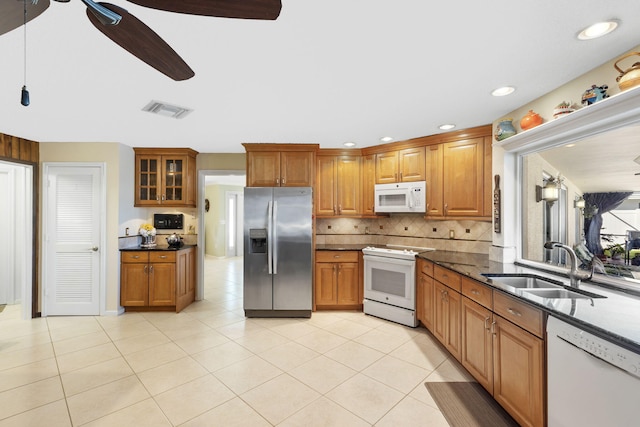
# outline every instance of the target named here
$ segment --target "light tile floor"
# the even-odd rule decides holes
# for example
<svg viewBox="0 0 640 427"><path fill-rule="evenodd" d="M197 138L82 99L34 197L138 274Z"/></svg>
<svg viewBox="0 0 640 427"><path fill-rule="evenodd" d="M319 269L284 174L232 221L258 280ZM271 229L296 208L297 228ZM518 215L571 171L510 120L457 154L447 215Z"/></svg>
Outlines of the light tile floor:
<svg viewBox="0 0 640 427"><path fill-rule="evenodd" d="M472 381L471 377L451 358L424 328L414 329L352 311L315 312L310 319L245 319L242 307L242 258L212 259L205 262L205 300L194 303L180 313L129 313L116 317L53 317L21 321L19 306L7 306L0 316L0 426L136 426L204 426L448 426L424 385L426 381Z"/></svg>

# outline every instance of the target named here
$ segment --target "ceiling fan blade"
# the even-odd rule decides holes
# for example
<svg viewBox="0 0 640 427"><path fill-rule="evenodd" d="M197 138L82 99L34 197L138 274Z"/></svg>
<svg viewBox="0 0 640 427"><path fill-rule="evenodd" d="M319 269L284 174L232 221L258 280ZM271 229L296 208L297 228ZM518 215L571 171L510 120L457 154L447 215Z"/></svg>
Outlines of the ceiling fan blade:
<svg viewBox="0 0 640 427"><path fill-rule="evenodd" d="M98 3L123 17L117 25L105 25L87 8L87 15L92 24L110 39L135 56L152 67L176 81L186 80L196 75L193 71L179 55L158 35L141 21L122 8L108 3Z"/></svg>
<svg viewBox="0 0 640 427"><path fill-rule="evenodd" d="M0 35L7 33L23 25L24 23L24 5L23 1L15 0L2 0L0 3ZM39 0L36 4L32 4L32 0L27 0L27 23L41 14L50 6L50 0Z"/></svg>
<svg viewBox="0 0 640 427"><path fill-rule="evenodd" d="M282 7L281 0L127 0L133 3L146 7L177 13L200 15L217 17L234 18L268 20L274 20L278 18Z"/></svg>

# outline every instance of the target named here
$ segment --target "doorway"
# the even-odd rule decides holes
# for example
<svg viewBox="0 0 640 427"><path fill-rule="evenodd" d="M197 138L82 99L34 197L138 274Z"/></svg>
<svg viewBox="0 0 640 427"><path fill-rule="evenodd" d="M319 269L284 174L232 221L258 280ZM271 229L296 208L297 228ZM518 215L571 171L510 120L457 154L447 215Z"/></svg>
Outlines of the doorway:
<svg viewBox="0 0 640 427"><path fill-rule="evenodd" d="M243 196L243 188L246 184L246 170L199 170L198 175L198 204L199 208L198 221L197 252L198 275L196 291L196 300L205 299L205 280L212 280L211 276L205 278L205 264L207 259L220 258L232 256L242 256L243 252L242 223L243 213L243 197L237 197L232 194ZM215 191L208 191L208 188L216 186ZM232 214L228 213L232 204Z"/></svg>
<svg viewBox="0 0 640 427"><path fill-rule="evenodd" d="M4 237L4 244L0 246L0 305L6 305L21 304L22 319L32 318L33 253L34 249L32 244L33 232L33 166L0 161L0 235Z"/></svg>

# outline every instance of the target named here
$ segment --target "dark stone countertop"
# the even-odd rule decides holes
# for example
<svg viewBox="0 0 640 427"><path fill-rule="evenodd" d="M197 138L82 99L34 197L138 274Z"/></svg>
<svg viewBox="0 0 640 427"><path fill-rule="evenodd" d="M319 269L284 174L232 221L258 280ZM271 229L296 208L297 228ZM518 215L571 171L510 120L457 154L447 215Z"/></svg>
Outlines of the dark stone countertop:
<svg viewBox="0 0 640 427"><path fill-rule="evenodd" d="M316 250L337 251L360 251L365 248L369 246L377 246L372 244L318 244L315 248Z"/></svg>
<svg viewBox="0 0 640 427"><path fill-rule="evenodd" d="M196 245L183 245L182 247L176 248L164 246L156 246L150 248L146 247L135 246L123 248L118 249L121 251L176 251L196 247Z"/></svg>
<svg viewBox="0 0 640 427"><path fill-rule="evenodd" d="M564 321L575 325L635 352L640 354L640 297L599 285L589 281L583 281L578 288L607 298L563 299L544 298L521 293L485 277L481 273L502 273L533 274L557 280L568 286L569 282L568 277L541 270L512 263L503 263L490 261L488 255L443 251L421 252L417 257L425 259L481 282L498 290L521 299Z"/></svg>

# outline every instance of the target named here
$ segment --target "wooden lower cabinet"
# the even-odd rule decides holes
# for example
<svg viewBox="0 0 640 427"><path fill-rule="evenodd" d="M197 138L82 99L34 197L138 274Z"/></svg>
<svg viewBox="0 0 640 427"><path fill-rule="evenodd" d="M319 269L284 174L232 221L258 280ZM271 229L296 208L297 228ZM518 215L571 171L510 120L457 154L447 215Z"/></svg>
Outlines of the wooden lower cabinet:
<svg viewBox="0 0 640 427"><path fill-rule="evenodd" d="M436 337L455 358L459 361L461 356L461 330L460 326L461 312L461 295L456 291L448 287L437 281L434 281L434 311L433 328L432 332Z"/></svg>
<svg viewBox="0 0 640 427"><path fill-rule="evenodd" d="M316 251L315 282L315 305L317 309L357 309L362 308L362 286L358 251Z"/></svg>
<svg viewBox="0 0 640 427"><path fill-rule="evenodd" d="M494 373L494 386L493 395L496 401L522 426L545 426L545 394L544 341L499 316L494 315L493 357Z"/></svg>
<svg viewBox="0 0 640 427"><path fill-rule="evenodd" d="M462 301L461 321L462 331L461 363L489 393L493 393L493 350L491 329L491 325L493 321L493 313L486 308L463 296Z"/></svg>
<svg viewBox="0 0 640 427"><path fill-rule="evenodd" d="M195 300L195 248L191 247L175 251L121 251L121 262L120 303L127 311L148 310L174 310L178 312Z"/></svg>
<svg viewBox="0 0 640 427"><path fill-rule="evenodd" d="M495 290L486 285L424 260L418 260L417 287L417 314L419 319L436 338L521 426L544 427L546 422L544 315L542 311L518 299ZM460 282L460 292L456 291Z"/></svg>

